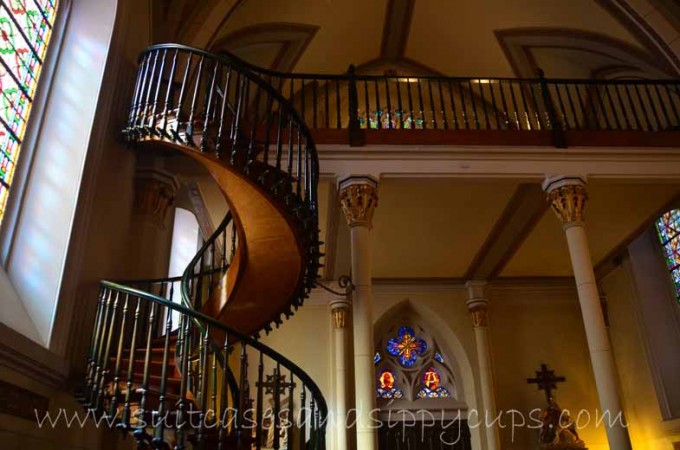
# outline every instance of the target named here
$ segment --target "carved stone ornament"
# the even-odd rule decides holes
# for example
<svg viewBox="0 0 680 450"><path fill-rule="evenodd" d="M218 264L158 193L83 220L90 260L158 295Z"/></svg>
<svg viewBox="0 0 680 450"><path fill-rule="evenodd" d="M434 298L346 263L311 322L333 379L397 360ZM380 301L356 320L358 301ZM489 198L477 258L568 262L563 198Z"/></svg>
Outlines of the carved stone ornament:
<svg viewBox="0 0 680 450"><path fill-rule="evenodd" d="M347 314L348 310L345 308L336 308L332 310L333 321L335 329L341 329L347 327Z"/></svg>
<svg viewBox="0 0 680 450"><path fill-rule="evenodd" d="M587 192L583 183L575 183L573 184L566 184L554 187L548 191L548 200L554 212L563 224L583 223L585 204L588 198Z"/></svg>
<svg viewBox="0 0 680 450"><path fill-rule="evenodd" d="M174 202L175 194L175 188L168 184L158 180L150 178L138 179L135 184L135 194L134 209L136 214L147 216L158 226L163 227L168 211Z"/></svg>
<svg viewBox="0 0 680 450"><path fill-rule="evenodd" d="M487 322L487 312L486 308L477 307L470 310L470 315L474 327L487 327L488 323Z"/></svg>
<svg viewBox="0 0 680 450"><path fill-rule="evenodd" d="M372 227L372 223L373 215L378 203L377 190L375 183L355 183L341 187L339 195L340 203L347 222L350 227L359 226Z"/></svg>

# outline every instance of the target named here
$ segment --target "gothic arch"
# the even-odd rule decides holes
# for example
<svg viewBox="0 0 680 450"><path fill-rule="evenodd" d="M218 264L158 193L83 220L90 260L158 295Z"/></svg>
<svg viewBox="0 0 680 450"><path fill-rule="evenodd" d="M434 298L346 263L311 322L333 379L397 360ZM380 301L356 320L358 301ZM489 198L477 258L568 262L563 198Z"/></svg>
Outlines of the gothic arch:
<svg viewBox="0 0 680 450"><path fill-rule="evenodd" d="M400 324L410 325L427 332L427 339L439 349L450 372L442 376L444 382L450 380L445 376L450 376L454 383L452 395L455 399L429 399L433 409L461 410L461 417L467 417L466 413L479 410L474 373L470 359L459 337L437 313L428 307L413 301L407 298L396 304L386 311L376 320L374 328L374 343L379 344L390 331L397 330ZM470 431L471 435L473 448L480 448L482 440L480 431L482 427L471 427ZM397 409L401 408L408 409L410 402L407 398L403 401L395 401L391 405ZM414 393L410 391L404 394L408 395ZM419 377L422 366L418 371Z"/></svg>
<svg viewBox="0 0 680 450"><path fill-rule="evenodd" d="M603 34L577 29L529 27L494 31L496 36L513 70L518 77L534 77L539 64L537 60L537 53L549 50L553 55L564 58L571 56L578 58L589 72L587 77L593 77L606 72L608 68L621 67L626 71L640 74L646 78L665 78L677 76L677 71L664 55L649 49L644 49L621 40ZM548 68L542 67L549 77L562 77L564 74L556 74Z"/></svg>

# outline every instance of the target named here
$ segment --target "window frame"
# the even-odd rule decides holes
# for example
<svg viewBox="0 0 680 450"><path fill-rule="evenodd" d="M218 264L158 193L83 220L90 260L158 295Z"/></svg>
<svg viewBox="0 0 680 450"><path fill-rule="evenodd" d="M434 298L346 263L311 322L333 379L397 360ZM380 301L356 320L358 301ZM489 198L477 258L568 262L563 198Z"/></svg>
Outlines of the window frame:
<svg viewBox="0 0 680 450"><path fill-rule="evenodd" d="M0 268L4 268L10 259L13 248L14 238L19 224L27 186L30 179L32 167L40 137L46 111L46 107L50 100L54 77L63 48L64 39L67 29L73 0L60 0L50 39L34 96L18 158L3 218L0 224Z"/></svg>

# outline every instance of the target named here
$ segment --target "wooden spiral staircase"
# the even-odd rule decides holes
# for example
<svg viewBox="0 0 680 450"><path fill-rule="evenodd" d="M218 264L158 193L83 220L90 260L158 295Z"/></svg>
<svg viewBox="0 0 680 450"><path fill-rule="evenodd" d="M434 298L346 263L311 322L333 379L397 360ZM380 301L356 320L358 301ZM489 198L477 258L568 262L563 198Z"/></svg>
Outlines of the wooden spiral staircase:
<svg viewBox="0 0 680 450"><path fill-rule="evenodd" d="M133 434L140 448L175 449L325 449L326 404L318 387L302 369L256 339L261 332L270 332L303 303L316 279L320 258L318 236L317 203L318 163L315 146L307 128L289 102L235 58L177 45L152 46L141 57L130 114L122 136L140 151L150 148L179 152L200 162L219 184L231 210L179 278L120 282L102 281L84 388L79 396L84 405L97 416L106 416L120 429Z"/></svg>

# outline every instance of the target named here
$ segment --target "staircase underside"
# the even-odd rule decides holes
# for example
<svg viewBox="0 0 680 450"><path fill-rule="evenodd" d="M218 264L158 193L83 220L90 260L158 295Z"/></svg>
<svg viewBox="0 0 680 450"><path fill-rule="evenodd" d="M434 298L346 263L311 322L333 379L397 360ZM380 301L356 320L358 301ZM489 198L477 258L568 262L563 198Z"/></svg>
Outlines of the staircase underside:
<svg viewBox="0 0 680 450"><path fill-rule="evenodd" d="M257 179L264 168L261 163L253 165L248 176L242 175L243 169L231 166L228 161L220 160L208 153L201 153L192 148L151 136L142 145L158 145L170 148L196 160L206 168L222 191L233 215L239 241L234 260L212 296L202 308L202 312L245 334L254 334L270 323L277 320L283 311L287 310L301 291L306 261L302 237L298 226L290 219L291 215L273 201L271 197L249 177Z"/></svg>

